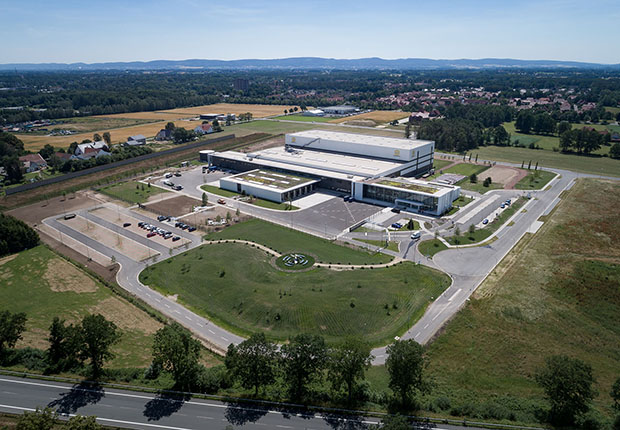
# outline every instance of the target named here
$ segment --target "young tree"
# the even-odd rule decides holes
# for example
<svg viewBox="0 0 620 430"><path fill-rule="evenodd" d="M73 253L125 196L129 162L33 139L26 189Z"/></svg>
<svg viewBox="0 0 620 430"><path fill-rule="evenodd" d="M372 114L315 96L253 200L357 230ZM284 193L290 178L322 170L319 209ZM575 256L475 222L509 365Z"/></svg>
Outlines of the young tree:
<svg viewBox="0 0 620 430"><path fill-rule="evenodd" d="M22 333L25 329L25 325L27 318L25 313L12 313L7 310L0 312L0 360L3 358L7 348L13 348L18 340L22 339Z"/></svg>
<svg viewBox="0 0 620 430"><path fill-rule="evenodd" d="M175 387L182 390L191 389L192 384L199 369L199 365L200 343L192 337L191 333L176 322L165 326L156 332L153 344L153 365L171 373L175 382Z"/></svg>
<svg viewBox="0 0 620 430"><path fill-rule="evenodd" d="M609 154L610 158L615 159L620 159L620 143L615 143L610 147Z"/></svg>
<svg viewBox="0 0 620 430"><path fill-rule="evenodd" d="M44 160L49 160L51 156L55 153L55 150L53 146L49 144L46 144L39 152L42 158L46 159Z"/></svg>
<svg viewBox="0 0 620 430"><path fill-rule="evenodd" d="M111 350L111 346L115 344L120 340L121 334L117 327L113 322L109 321L100 314L92 314L83 318L81 325L82 344L80 354L80 358L90 360L91 369L94 377L99 376L103 367L104 362L113 358L115 355Z"/></svg>
<svg viewBox="0 0 620 430"><path fill-rule="evenodd" d="M65 425L66 430L101 430L104 428L99 424L97 422L95 416L83 416L77 415L71 418L70 418L66 426Z"/></svg>
<svg viewBox="0 0 620 430"><path fill-rule="evenodd" d="M56 418L56 413L49 407L42 409L38 408L33 412L25 412L19 419L17 423L16 430L51 430L55 425L57 421Z"/></svg>
<svg viewBox="0 0 620 430"><path fill-rule="evenodd" d="M327 354L325 343L323 338L317 335L301 334L292 338L288 344L284 344L281 348L281 360L284 379L289 388L289 393L292 398L296 400L301 399L305 393L307 384L316 378L320 377L322 371L325 365Z"/></svg>
<svg viewBox="0 0 620 430"><path fill-rule="evenodd" d="M104 141L108 146L111 145L111 136L110 132L107 132L107 131L103 133L103 137L102 135Z"/></svg>
<svg viewBox="0 0 620 430"><path fill-rule="evenodd" d="M255 397L258 393L260 387L272 384L275 380L277 362L279 357L277 347L274 343L268 341L263 333L253 335L238 345L230 344L228 350L225 360L225 364L226 368L233 380L238 380L245 389L254 388Z"/></svg>
<svg viewBox="0 0 620 430"><path fill-rule="evenodd" d="M569 426L574 424L576 417L588 411L592 399L597 395L593 386L595 382L591 366L580 360L561 355L557 355L547 358L545 367L536 374L536 380L543 389L551 405L549 418L552 423L559 426Z"/></svg>
<svg viewBox="0 0 620 430"><path fill-rule="evenodd" d="M226 215L226 219L228 223L229 221L229 224L232 218L230 211L227 211Z"/></svg>
<svg viewBox="0 0 620 430"><path fill-rule="evenodd" d="M477 175L474 173L472 173L469 178L470 182L473 183L477 183Z"/></svg>
<svg viewBox="0 0 620 430"><path fill-rule="evenodd" d="M407 123L405 129L405 138L407 138L408 139L411 135L411 124L409 123Z"/></svg>
<svg viewBox="0 0 620 430"><path fill-rule="evenodd" d="M558 124L557 129L558 135L560 135L560 137L563 133L572 129L572 127L570 123L566 121L563 121Z"/></svg>
<svg viewBox="0 0 620 430"><path fill-rule="evenodd" d="M176 127L174 123L175 122L168 122L165 127L166 130L173 131Z"/></svg>
<svg viewBox="0 0 620 430"><path fill-rule="evenodd" d="M483 186L485 187L489 187L492 183L492 181L490 177L487 177L483 182Z"/></svg>
<svg viewBox="0 0 620 430"><path fill-rule="evenodd" d="M351 404L353 391L355 387L356 381L364 378L364 373L370 366L372 357L370 347L367 343L354 339L348 339L342 344L334 348L330 352L330 356L328 364L328 378L335 390L340 390L343 384L346 386L348 403Z"/></svg>
<svg viewBox="0 0 620 430"><path fill-rule="evenodd" d="M410 230L414 230L415 226L413 219L409 219L408 223L407 224L407 229Z"/></svg>
<svg viewBox="0 0 620 430"><path fill-rule="evenodd" d="M389 386L393 391L399 395L403 405L409 405L410 395L414 392L425 392L425 385L423 381L423 371L425 364L425 360L422 346L413 340L400 340L388 346L387 351L388 357L386 361L386 365L389 375Z"/></svg>
<svg viewBox="0 0 620 430"><path fill-rule="evenodd" d="M202 206L207 206L208 202L208 197L206 193L204 191L202 194Z"/></svg>
<svg viewBox="0 0 620 430"><path fill-rule="evenodd" d="M475 233L475 228L474 224L470 224L469 229L468 227L468 232L471 236L472 235Z"/></svg>
<svg viewBox="0 0 620 430"><path fill-rule="evenodd" d="M102 138L100 134L96 133L93 136L93 140L94 142L98 142L102 140Z"/></svg>

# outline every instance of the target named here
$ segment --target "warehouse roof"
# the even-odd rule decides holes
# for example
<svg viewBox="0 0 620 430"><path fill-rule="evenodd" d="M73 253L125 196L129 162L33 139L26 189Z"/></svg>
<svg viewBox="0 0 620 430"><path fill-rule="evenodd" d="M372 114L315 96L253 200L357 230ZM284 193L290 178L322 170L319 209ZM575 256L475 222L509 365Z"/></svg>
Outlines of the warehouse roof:
<svg viewBox="0 0 620 430"><path fill-rule="evenodd" d="M337 132L325 130L308 130L289 134L292 136L316 139L318 138L328 140L347 142L361 145L389 147L390 148L407 150L418 147L424 146L433 142L428 140L408 139L369 135L349 133Z"/></svg>

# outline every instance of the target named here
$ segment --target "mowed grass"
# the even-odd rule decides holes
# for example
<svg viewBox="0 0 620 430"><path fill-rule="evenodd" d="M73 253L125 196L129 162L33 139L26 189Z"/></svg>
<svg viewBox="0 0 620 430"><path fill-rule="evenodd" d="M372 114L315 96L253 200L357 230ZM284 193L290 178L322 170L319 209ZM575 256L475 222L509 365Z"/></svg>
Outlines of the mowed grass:
<svg viewBox="0 0 620 430"><path fill-rule="evenodd" d="M282 254L291 252L310 253L317 257L317 261L336 264L377 264L389 262L393 257L378 253L372 253L359 249L335 244L327 240L288 228L257 219L250 220L230 226L219 232L213 233L206 236L207 240L230 239L240 239L255 242L271 248Z"/></svg>
<svg viewBox="0 0 620 430"><path fill-rule="evenodd" d="M343 271L315 268L305 272L289 273L278 270L270 264L271 255L245 244L223 243L205 245L152 266L141 273L140 280L167 295L178 294L178 300L200 314L205 315L234 331L243 335L262 331L270 338L281 341L302 332L323 335L328 342L334 342L348 336L361 337L374 345L384 344L405 331L421 316L432 297L436 297L451 283L447 276L428 268L407 262L383 269L363 269ZM308 249L300 243L295 245L301 253Z"/></svg>
<svg viewBox="0 0 620 430"><path fill-rule="evenodd" d="M371 120L377 123L386 123L408 117L410 113L409 112L376 110L377 111L373 111L351 116L343 117L344 118L331 119L331 122L340 123L357 120Z"/></svg>
<svg viewBox="0 0 620 430"><path fill-rule="evenodd" d="M589 156L581 156L574 154L565 154L558 152L538 150L532 150L527 148L488 146L480 147L470 152L473 154L478 154L481 159L511 162L519 165L524 162L526 167L530 160L533 167L537 161L540 167L555 168L569 170L577 172L605 175L620 177L620 160L611 159L607 157Z"/></svg>
<svg viewBox="0 0 620 430"><path fill-rule="evenodd" d="M435 167L435 174L426 178L429 180L435 179L440 176L444 174L455 174L462 175L468 177L472 174L479 175L491 166L485 165L479 165L465 162L461 162L448 168L441 168ZM452 163L448 161L442 160L447 165ZM436 166L437 161L435 161Z"/></svg>
<svg viewBox="0 0 620 430"><path fill-rule="evenodd" d="M162 325L142 311L117 296L109 289L74 265L59 257L46 247L42 245L18 254L11 260L0 263L0 294L2 298L0 309L26 313L28 319L23 337L17 346L21 348L27 346L46 349L48 344L49 327L55 315L75 324L89 313L100 313L120 327L122 333L121 342L112 348L117 357L106 366L113 368L126 367L145 367L150 364L153 335Z"/></svg>
<svg viewBox="0 0 620 430"><path fill-rule="evenodd" d="M103 187L98 190L99 192L132 204L145 203L150 197L164 193L168 193L170 192L159 187L151 186L137 182L131 181Z"/></svg>
<svg viewBox="0 0 620 430"><path fill-rule="evenodd" d="M516 189L527 190L539 190L543 188L557 175L553 172L542 170L537 170L532 172L531 172L525 177L520 180L515 186Z"/></svg>
<svg viewBox="0 0 620 430"><path fill-rule="evenodd" d="M443 242L438 239L432 239L423 241L418 244L418 251L423 255L431 258L437 253L444 250L449 249Z"/></svg>
<svg viewBox="0 0 620 430"><path fill-rule="evenodd" d="M282 120L294 121L315 122L329 122L333 119L331 118L311 116L306 116L299 114L293 114L291 115L282 115L274 117L273 119Z"/></svg>
<svg viewBox="0 0 620 430"><path fill-rule="evenodd" d="M594 404L604 414L611 415L609 391L620 370L620 253L619 241L620 218L612 216L620 202L620 188L617 182L582 179L569 191L538 233L523 240L488 277L467 304L446 327L445 332L428 348L429 374L437 384L433 395L448 397L453 409L469 410L468 416L473 416L485 405L500 402L521 421L535 422L537 410L544 405L542 392L533 377L549 355L564 354L582 359L593 367L598 393Z"/></svg>
<svg viewBox="0 0 620 430"><path fill-rule="evenodd" d="M437 171L438 171L453 163L453 161L438 159L434 159L433 164L434 169Z"/></svg>
<svg viewBox="0 0 620 430"><path fill-rule="evenodd" d="M295 210L299 209L297 206L291 205L287 202L274 202L254 197L252 203L254 205L271 209L286 211L291 210ZM210 185L202 185L201 189L208 192L225 197L230 197L241 196L241 194Z"/></svg>

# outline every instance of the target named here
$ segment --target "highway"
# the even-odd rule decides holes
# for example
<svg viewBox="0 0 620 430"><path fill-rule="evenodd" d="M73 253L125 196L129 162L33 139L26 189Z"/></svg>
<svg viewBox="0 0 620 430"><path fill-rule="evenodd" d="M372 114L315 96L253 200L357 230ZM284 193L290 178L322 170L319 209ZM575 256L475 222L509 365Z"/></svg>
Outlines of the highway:
<svg viewBox="0 0 620 430"><path fill-rule="evenodd" d="M330 413L316 413L302 408L263 406L257 403L235 403L197 399L187 396L179 397L105 388L86 384L73 385L65 383L0 376L0 412L19 414L40 407L48 406L54 408L58 413L68 417L76 414L97 416L98 422L104 425L131 429L152 430L156 429L175 430L203 430L232 428L293 429L317 430L326 429L375 429L380 419ZM424 425L417 428L455 430L465 427L442 425Z"/></svg>

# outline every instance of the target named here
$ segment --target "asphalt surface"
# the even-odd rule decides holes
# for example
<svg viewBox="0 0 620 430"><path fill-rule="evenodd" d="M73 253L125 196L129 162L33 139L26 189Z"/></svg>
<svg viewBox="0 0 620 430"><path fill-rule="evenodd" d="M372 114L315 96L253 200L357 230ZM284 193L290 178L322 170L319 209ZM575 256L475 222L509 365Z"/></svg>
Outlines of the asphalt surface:
<svg viewBox="0 0 620 430"><path fill-rule="evenodd" d="M125 428L149 430L155 429L182 430L215 429L221 430L230 426L234 428L300 429L312 430L327 429L376 429L379 419L339 414L315 413L301 408L264 406L257 403L230 403L211 400L201 400L193 398L110 389L88 384L70 384L5 376L0 376L0 412L19 414L40 407L50 406L65 417L77 414L88 416L94 415L101 424ZM417 428L429 428L453 430L465 427L438 425L425 425Z"/></svg>

